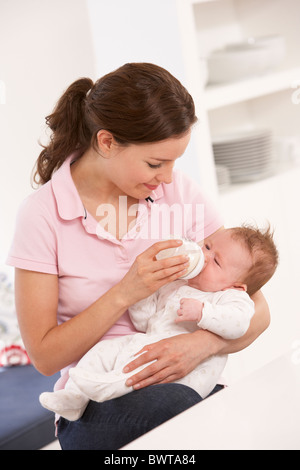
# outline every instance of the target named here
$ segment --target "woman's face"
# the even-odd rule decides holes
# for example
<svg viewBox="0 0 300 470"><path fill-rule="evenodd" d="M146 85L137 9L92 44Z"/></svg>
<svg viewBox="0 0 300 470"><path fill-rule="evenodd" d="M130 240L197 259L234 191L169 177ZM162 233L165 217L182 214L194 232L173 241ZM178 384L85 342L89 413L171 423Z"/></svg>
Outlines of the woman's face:
<svg viewBox="0 0 300 470"><path fill-rule="evenodd" d="M172 175L174 163L185 151L190 139L190 132L179 138L171 138L160 142L140 144L130 144L126 148L114 143L109 158L105 159L105 166L106 176L115 187L119 189L121 193L138 199L142 199L146 198L162 183L168 184L172 182Z"/></svg>

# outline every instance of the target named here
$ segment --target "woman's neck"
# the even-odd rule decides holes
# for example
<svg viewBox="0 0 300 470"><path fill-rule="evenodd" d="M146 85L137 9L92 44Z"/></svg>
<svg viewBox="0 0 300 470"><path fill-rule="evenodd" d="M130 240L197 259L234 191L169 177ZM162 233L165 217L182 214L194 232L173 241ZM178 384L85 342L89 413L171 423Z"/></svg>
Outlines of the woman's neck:
<svg viewBox="0 0 300 470"><path fill-rule="evenodd" d="M128 212L122 215L128 222L127 231L129 226L136 221L137 213L133 214L131 207L138 203L137 200L125 194L106 177L104 165L101 165L101 156L91 149L87 151L76 161L71 166L71 174L75 185L84 206L88 213L100 223L107 218L107 215L103 216L98 215L104 211L99 210L102 203L106 208L110 204L116 216L117 223L115 227L110 226L109 232L114 235L117 239L121 239L127 233L124 226L120 234L119 219L119 214L120 210ZM120 196L126 196L126 200L127 204L124 204L124 199L122 199L122 204L120 204Z"/></svg>
<svg viewBox="0 0 300 470"><path fill-rule="evenodd" d="M110 202L114 199L119 197L120 191L106 176L104 167L101 163L101 156L96 153L91 147L76 161L71 165L71 174L75 185L81 197L80 198L98 200L100 204L102 202Z"/></svg>

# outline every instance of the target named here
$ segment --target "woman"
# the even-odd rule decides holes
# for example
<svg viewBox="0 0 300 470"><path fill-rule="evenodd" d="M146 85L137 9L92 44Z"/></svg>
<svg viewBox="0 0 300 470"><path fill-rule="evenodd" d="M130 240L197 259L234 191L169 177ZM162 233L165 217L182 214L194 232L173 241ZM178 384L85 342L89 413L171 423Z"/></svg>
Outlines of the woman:
<svg viewBox="0 0 300 470"><path fill-rule="evenodd" d="M50 376L61 369L61 378L56 385L56 390L64 387L70 366L75 363L100 339L134 333L127 311L129 306L148 296L164 285L182 276L187 268L187 259L182 256L156 261L158 251L177 245L177 240L162 241L161 224L154 216L154 208L191 205L204 207L203 219L192 220L184 226L179 221L175 229L199 242L219 229L222 224L215 210L205 199L195 184L173 169L174 163L184 152L188 144L192 127L196 120L193 100L184 87L167 71L154 64L127 64L93 83L90 79L78 79L66 90L47 121L52 133L49 145L44 148L38 159L35 180L43 186L26 199L19 212L15 237L8 262L16 268L16 305L22 337L32 362L41 373ZM216 353L233 353L249 345L269 324L269 311L263 296L260 292L254 296L256 312L247 333L239 340L227 341L206 331L182 335L147 346L144 353L128 364L127 370L132 370L149 361L155 361L131 379L135 391L125 396L100 404L91 402L80 420L71 423L61 417L58 422L58 437L63 449L117 449L201 400L200 396L189 387L169 382L184 376L203 360ZM153 228L158 228L158 236L152 236Z"/></svg>

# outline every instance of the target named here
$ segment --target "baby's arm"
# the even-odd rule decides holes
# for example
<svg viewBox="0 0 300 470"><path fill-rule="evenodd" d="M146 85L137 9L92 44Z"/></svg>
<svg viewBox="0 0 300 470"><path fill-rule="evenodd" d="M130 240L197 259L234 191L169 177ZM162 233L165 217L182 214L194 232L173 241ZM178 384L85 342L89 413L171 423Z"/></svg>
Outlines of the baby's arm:
<svg viewBox="0 0 300 470"><path fill-rule="evenodd" d="M244 335L249 327L251 319L254 313L254 304L246 292L229 289L222 294L215 303L206 301L203 303L194 299L182 299L181 306L178 312L179 317L176 321L187 321L194 320L200 328L208 330L226 339L235 339ZM199 316L201 320L197 321L197 315ZM180 316L181 308L183 311Z"/></svg>
<svg viewBox="0 0 300 470"><path fill-rule="evenodd" d="M157 304L157 299L158 293L156 292L148 297L140 301L133 305L128 309L130 317L134 325L137 330L142 332L146 332L148 324L149 318L156 312Z"/></svg>

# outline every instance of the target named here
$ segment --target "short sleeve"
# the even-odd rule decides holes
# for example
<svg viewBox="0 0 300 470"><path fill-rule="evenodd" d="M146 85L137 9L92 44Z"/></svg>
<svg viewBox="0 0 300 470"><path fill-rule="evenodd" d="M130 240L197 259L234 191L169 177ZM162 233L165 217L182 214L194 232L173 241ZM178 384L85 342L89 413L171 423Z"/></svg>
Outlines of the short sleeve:
<svg viewBox="0 0 300 470"><path fill-rule="evenodd" d="M56 246L57 247L55 231L53 227L51 215L47 209L47 206L39 201L36 193L26 198L19 209L16 221L15 231L11 247L6 262L9 265L17 268L51 274L58 274Z"/></svg>

